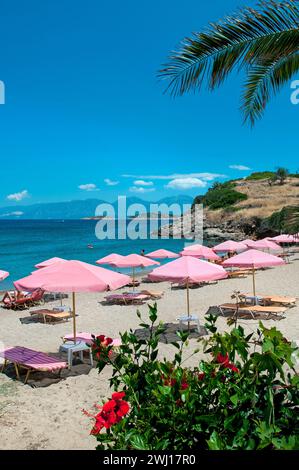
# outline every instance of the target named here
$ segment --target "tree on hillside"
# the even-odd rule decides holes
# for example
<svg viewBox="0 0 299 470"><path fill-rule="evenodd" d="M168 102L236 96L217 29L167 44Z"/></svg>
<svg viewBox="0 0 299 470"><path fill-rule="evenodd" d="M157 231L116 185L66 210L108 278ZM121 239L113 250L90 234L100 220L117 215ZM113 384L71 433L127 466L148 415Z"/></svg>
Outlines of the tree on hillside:
<svg viewBox="0 0 299 470"><path fill-rule="evenodd" d="M221 84L233 69L244 70L247 76L242 97L242 104L241 108L244 116L244 121L248 121L253 125L257 119L262 116L267 103L274 94L299 71L299 8L297 0L279 1L269 0L259 2L257 8L244 8L234 15L226 17L217 23L212 23L205 31L196 33L184 40L180 51L173 53L168 64L161 70L160 75L170 81L167 89L175 96L185 94L186 92L199 90L206 78L211 91Z"/></svg>
<svg viewBox="0 0 299 470"><path fill-rule="evenodd" d="M279 184L283 185L285 182L289 174L289 171L285 168L282 167L278 168L275 175L276 175L277 179L279 182Z"/></svg>

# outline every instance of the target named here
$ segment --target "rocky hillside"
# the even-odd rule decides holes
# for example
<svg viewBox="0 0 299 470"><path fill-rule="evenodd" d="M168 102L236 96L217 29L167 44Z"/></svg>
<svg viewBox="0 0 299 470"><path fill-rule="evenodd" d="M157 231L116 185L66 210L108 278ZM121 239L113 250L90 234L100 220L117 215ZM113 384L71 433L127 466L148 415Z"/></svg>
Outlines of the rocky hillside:
<svg viewBox="0 0 299 470"><path fill-rule="evenodd" d="M283 184L271 180L271 172L268 177L259 180L259 173L256 179L251 177L226 183L209 191L206 195L197 197L195 203L203 203L204 207L204 238L219 239L233 238L240 241L244 236L254 237L271 236L277 234L277 229L274 229L269 222L269 217L286 207L299 205L299 179L297 175L289 176ZM171 232L174 236L181 232L182 221L177 221L171 228ZM192 228L196 227L194 213L185 214L185 221L192 219ZM200 235L191 231L190 235L197 237ZM163 234L163 228L160 233Z"/></svg>

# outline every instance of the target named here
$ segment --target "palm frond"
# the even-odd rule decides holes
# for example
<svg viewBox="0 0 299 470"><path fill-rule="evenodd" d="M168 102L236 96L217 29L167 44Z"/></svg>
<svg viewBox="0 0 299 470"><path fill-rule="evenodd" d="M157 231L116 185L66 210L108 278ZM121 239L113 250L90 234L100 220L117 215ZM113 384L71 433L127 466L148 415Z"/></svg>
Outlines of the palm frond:
<svg viewBox="0 0 299 470"><path fill-rule="evenodd" d="M296 52L285 57L265 61L265 64L259 64L255 65L249 70L245 86L245 91L243 95L243 99L242 110L244 114L244 121L250 121L251 125L253 125L255 121L261 117L268 102L271 96L276 94L286 82L290 80L295 73L299 71L299 54Z"/></svg>
<svg viewBox="0 0 299 470"><path fill-rule="evenodd" d="M181 95L192 90L197 91L206 79L209 88L213 89L221 84L234 68L250 70L251 67L261 64L265 65L265 61L273 61L299 52L299 12L298 1L291 0L285 2L270 0L258 3L258 9L246 8L240 11L235 15L226 17L221 21L210 25L206 31L193 34L191 38L186 38L183 42L180 50L172 54L169 61L159 73L160 78L170 80L166 90L174 96Z"/></svg>
<svg viewBox="0 0 299 470"><path fill-rule="evenodd" d="M299 206L292 206L294 207L289 207L285 217L285 221L284 226L285 232L296 235L298 238L299 230Z"/></svg>

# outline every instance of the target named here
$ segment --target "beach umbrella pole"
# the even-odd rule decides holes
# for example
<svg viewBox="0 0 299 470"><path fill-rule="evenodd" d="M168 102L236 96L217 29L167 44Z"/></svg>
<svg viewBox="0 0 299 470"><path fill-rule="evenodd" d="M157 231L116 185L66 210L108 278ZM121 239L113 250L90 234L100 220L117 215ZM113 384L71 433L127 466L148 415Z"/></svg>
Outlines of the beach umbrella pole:
<svg viewBox="0 0 299 470"><path fill-rule="evenodd" d="M188 331L190 331L190 304L189 287L189 279L187 279L187 307L188 323Z"/></svg>
<svg viewBox="0 0 299 470"><path fill-rule="evenodd" d="M135 292L135 269L133 266L132 270L133 269L132 275L133 287L133 292Z"/></svg>
<svg viewBox="0 0 299 470"><path fill-rule="evenodd" d="M76 345L76 305L75 292L73 292L72 294L73 308L72 306L73 322L73 332L74 342Z"/></svg>
<svg viewBox="0 0 299 470"><path fill-rule="evenodd" d="M254 267L252 272L253 284L253 290L254 300L256 304L256 290L255 275L255 269Z"/></svg>

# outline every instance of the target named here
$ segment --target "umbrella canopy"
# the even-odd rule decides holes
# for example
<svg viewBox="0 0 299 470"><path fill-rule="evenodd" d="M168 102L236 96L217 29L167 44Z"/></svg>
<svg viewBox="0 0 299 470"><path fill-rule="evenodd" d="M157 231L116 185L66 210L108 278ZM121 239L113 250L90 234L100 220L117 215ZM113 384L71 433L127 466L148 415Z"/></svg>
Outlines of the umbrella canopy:
<svg viewBox="0 0 299 470"><path fill-rule="evenodd" d="M271 238L271 240L277 243L295 243L296 241L296 240L293 235L283 234L275 237Z"/></svg>
<svg viewBox="0 0 299 470"><path fill-rule="evenodd" d="M9 276L9 272L8 272L1 270L0 271L0 281L4 280Z"/></svg>
<svg viewBox="0 0 299 470"><path fill-rule="evenodd" d="M133 292L135 288L135 268L141 268L148 267L161 264L159 262L151 260L145 256L140 255L136 254L132 254L125 256L120 260L116 261L110 265L115 266L121 268L132 268Z"/></svg>
<svg viewBox="0 0 299 470"><path fill-rule="evenodd" d="M75 292L100 292L117 289L126 285L130 282L130 277L125 275L113 272L113 271L98 267L80 261L72 260L61 263L56 263L49 267L41 270L29 276L14 282L15 287L19 290L25 290L32 291L37 289L41 289L47 292L73 292L73 330L74 340L76 343L76 321Z"/></svg>
<svg viewBox="0 0 299 470"><path fill-rule="evenodd" d="M56 263L58 263L65 262L66 260L62 258L57 257L53 257L40 263L34 266L38 269L43 268L45 268L51 266Z"/></svg>
<svg viewBox="0 0 299 470"><path fill-rule="evenodd" d="M279 266L285 264L285 261L278 257L255 249L250 249L250 250L235 256L223 262L223 267L237 267L248 268L252 269L253 279L253 290L254 296L256 296L255 279L255 269L259 268Z"/></svg>
<svg viewBox="0 0 299 470"><path fill-rule="evenodd" d="M124 258L124 256L114 253L111 254L106 256L102 258L95 262L98 264L112 264Z"/></svg>
<svg viewBox="0 0 299 470"><path fill-rule="evenodd" d="M244 239L246 240L242 240L241 243L247 245L247 246L251 244L251 243L255 241L251 239Z"/></svg>
<svg viewBox="0 0 299 470"><path fill-rule="evenodd" d="M223 262L223 267L239 267L257 269L255 268L272 267L277 266L285 264L285 263L282 259L278 257L255 249L252 249L237 255Z"/></svg>
<svg viewBox="0 0 299 470"><path fill-rule="evenodd" d="M226 271L220 266L204 261L195 258L191 256L184 256L155 269L150 273L148 277L153 280L159 280L179 282L186 282L187 290L187 308L188 318L189 320L190 314L189 282L197 282L217 280L226 278L228 275ZM188 320L188 329L190 324Z"/></svg>
<svg viewBox="0 0 299 470"><path fill-rule="evenodd" d="M160 259L169 259L178 258L179 256L178 254L168 250L162 249L158 249L158 250L148 253L145 256L149 258Z"/></svg>
<svg viewBox="0 0 299 470"><path fill-rule="evenodd" d="M125 256L121 259L113 263L111 263L112 265L121 268L138 268L143 267L141 268L157 265L161 264L160 263L147 258L146 256L142 256L137 254L131 254L126 256Z"/></svg>
<svg viewBox="0 0 299 470"><path fill-rule="evenodd" d="M192 256L197 258L201 258L214 261L222 259L210 248L199 244L198 244L187 247L185 247L183 251L179 253L183 256Z"/></svg>
<svg viewBox="0 0 299 470"><path fill-rule="evenodd" d="M213 247L213 251L218 252L239 252L247 250L247 245L241 242L236 242L232 240L228 240Z"/></svg>
<svg viewBox="0 0 299 470"><path fill-rule="evenodd" d="M153 280L165 280L177 282L197 282L217 280L225 278L228 276L225 270L220 266L204 261L195 258L191 256L184 256L174 261L170 262L165 265L155 269L150 273L148 277Z"/></svg>
<svg viewBox="0 0 299 470"><path fill-rule="evenodd" d="M117 273L110 270L94 266L80 261L73 260L62 263L57 263L47 268L45 268L29 276L14 282L15 287L19 290L25 290L32 291L39 288L47 292L102 292L108 290L113 290L122 287L130 282L129 276Z"/></svg>
<svg viewBox="0 0 299 470"><path fill-rule="evenodd" d="M254 241L249 242L251 243L247 243L247 246L250 248L260 250L266 249L276 251L280 251L281 249L279 245L273 241L270 240L266 238L263 238L265 239Z"/></svg>

